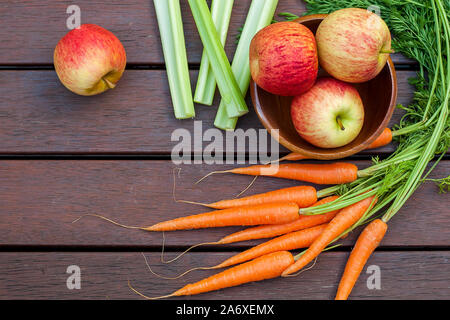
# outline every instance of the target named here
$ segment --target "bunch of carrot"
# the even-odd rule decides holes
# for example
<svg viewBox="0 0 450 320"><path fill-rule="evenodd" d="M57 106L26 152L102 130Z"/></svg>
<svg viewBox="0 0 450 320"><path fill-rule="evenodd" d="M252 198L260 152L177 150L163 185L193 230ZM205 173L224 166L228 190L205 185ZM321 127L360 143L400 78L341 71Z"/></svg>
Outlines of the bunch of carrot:
<svg viewBox="0 0 450 320"><path fill-rule="evenodd" d="M377 202L376 194L371 190L361 190L361 199L345 205L340 205L335 209L325 210L319 214L309 215L303 214L303 210L314 210L329 206L332 208L338 200L346 200L346 195L337 196L339 185L318 191L312 186L297 186L241 198L200 205L217 210L183 217L158 223L148 227L124 227L158 232L234 226L252 226L227 236L214 243L220 245L257 239L274 238L208 268L198 268L190 270L231 268L196 283L190 284L166 297L197 294L255 281L278 277L287 277L301 270L318 257L321 252L330 249L330 245L347 235L353 228L368 221L375 211L371 210ZM269 176L307 181L317 184L342 184L356 181L360 172L355 165L347 163L336 163L332 164L298 164L280 165L278 169L268 174L270 165L236 169L231 173L259 175L263 172ZM386 230L386 224L380 220L374 220L362 233L351 255L340 284L336 298L341 299L348 297L364 265L383 237ZM307 248L295 257L288 251ZM130 286L135 291L146 298L152 299L141 294Z"/></svg>
<svg viewBox="0 0 450 320"><path fill-rule="evenodd" d="M238 285L244 283L278 277L287 277L299 272L319 256L321 252L332 248L332 244L345 236L355 228L368 222L373 215L393 199L397 194L384 198L378 206L374 207L378 200L377 193L396 184L397 179L392 179L392 182L374 183L367 187L359 178L368 178L379 170L384 169L383 165L376 165L361 171L352 163L310 164L297 163L277 164L286 160L292 161L305 159L298 155L292 154L275 163L241 168L220 172L256 176L265 176L302 181L318 184L337 185L319 191L310 186L297 186L231 200L224 200L213 203L200 203L181 201L214 209L213 211L183 217L158 223L148 227L129 227L100 216L102 218L122 227L158 232L234 226L252 226L227 236L211 244L220 245L259 239L274 238L236 255L214 266L206 268L197 268L187 271L211 269L231 268L196 283L190 284L170 295L154 298L147 297L130 286L133 291L148 299L156 299L177 296L198 294ZM339 286L336 299L347 299L369 257L379 244L387 230L386 220L375 219L369 224L361 234L350 256ZM392 132L388 128L369 148L379 147L392 142ZM303 248L307 249L295 256L288 251ZM346 193L339 189L345 184L353 191ZM200 244L192 247L171 261L176 260L193 248L204 244Z"/></svg>
<svg viewBox="0 0 450 320"><path fill-rule="evenodd" d="M242 225L255 225L253 227L234 233L219 240L214 244L227 244L255 239L274 238L238 254L214 266L207 268L198 268L190 270L231 268L185 287L169 295L156 298L198 294L255 281L290 275L301 270L312 261L333 242L345 236L347 231L365 216L376 202L376 197L372 196L340 210L335 210L319 215L300 215L300 208L315 207L332 203L340 196L329 196L319 200L315 188L307 186L299 186L232 200L227 200L203 205L220 209L215 211L183 217L159 223L142 229L148 231L168 231ZM347 298L371 252L376 248L382 237L379 220L375 220L365 230L360 237L347 265L336 298ZM307 250L294 257L289 251L308 247ZM142 294L130 286L135 292L148 299L153 299ZM330 193L325 190L322 194Z"/></svg>

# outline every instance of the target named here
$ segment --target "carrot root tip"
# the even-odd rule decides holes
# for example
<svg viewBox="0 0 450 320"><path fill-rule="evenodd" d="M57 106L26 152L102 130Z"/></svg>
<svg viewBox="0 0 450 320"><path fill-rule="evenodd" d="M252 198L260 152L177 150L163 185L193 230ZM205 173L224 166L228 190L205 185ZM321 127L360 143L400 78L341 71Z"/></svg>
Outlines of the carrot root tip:
<svg viewBox="0 0 450 320"><path fill-rule="evenodd" d="M110 219L105 217L101 215L93 214L86 214L82 216L73 221L72 223L76 223L85 217L95 217L106 221L112 224L123 228L130 229L140 230L144 230L148 231L147 228L140 227L134 226L129 226L122 224Z"/></svg>
<svg viewBox="0 0 450 320"><path fill-rule="evenodd" d="M131 284L130 280L128 280L128 286L132 291L145 299L150 300L158 300L173 297L177 295L174 293L168 295L157 297L149 297L140 292L134 288Z"/></svg>
<svg viewBox="0 0 450 320"><path fill-rule="evenodd" d="M224 171L216 171L208 173L208 174L196 182L195 185L196 185L200 183L209 177L215 174L221 174L230 173L231 171L232 170L228 170Z"/></svg>

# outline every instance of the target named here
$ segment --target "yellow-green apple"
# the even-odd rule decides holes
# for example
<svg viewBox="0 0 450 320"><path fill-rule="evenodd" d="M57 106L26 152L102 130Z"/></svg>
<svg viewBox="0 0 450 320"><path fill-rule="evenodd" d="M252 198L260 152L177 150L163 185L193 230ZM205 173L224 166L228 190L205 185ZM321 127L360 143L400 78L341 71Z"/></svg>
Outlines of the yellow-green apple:
<svg viewBox="0 0 450 320"><path fill-rule="evenodd" d="M269 92L277 95L286 96L294 96L307 91L312 87L317 78L318 70L318 59L316 42L313 33L307 28L299 23L291 22L279 22L271 25L259 31L252 40L250 46L250 66L252 78L260 87Z"/></svg>
<svg viewBox="0 0 450 320"><path fill-rule="evenodd" d="M387 25L378 15L365 9L353 8L349 8L336 11L327 16L321 23L318 28L316 35L320 66L332 76L340 80L352 83L359 83L366 82L376 77L383 69L388 59L389 54L393 52L391 48L391 35Z"/></svg>
<svg viewBox="0 0 450 320"><path fill-rule="evenodd" d="M291 115L293 123L297 131L303 139L318 147L325 148L336 148L349 144L358 136L362 129L365 115L363 103L358 92L353 85L331 78L320 78L312 88L307 92L301 95L294 97L291 107Z"/></svg>
<svg viewBox="0 0 450 320"><path fill-rule="evenodd" d="M89 96L98 94L115 87L122 75L126 65L126 53L122 44L114 34L107 30L99 26L92 24L84 24L78 29L74 29L67 33L58 43L54 52L54 65L58 76L63 85L71 91L80 95Z"/></svg>

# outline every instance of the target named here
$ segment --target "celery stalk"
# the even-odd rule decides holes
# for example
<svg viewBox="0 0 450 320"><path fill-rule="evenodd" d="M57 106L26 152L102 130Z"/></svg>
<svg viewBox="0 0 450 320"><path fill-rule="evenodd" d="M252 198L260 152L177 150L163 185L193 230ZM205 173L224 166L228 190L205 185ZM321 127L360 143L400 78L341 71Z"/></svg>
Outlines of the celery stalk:
<svg viewBox="0 0 450 320"><path fill-rule="evenodd" d="M204 49L202 57L196 89L194 97L194 102L210 106L214 103L213 102L216 86L216 81L214 77L214 74L211 68L208 56ZM234 0L213 0L211 6L211 14L217 31L218 31L221 43L225 46Z"/></svg>
<svg viewBox="0 0 450 320"><path fill-rule="evenodd" d="M186 49L182 22L180 5L179 0L153 0L158 22L165 61L174 112L177 119L186 119L195 117L194 103L193 103Z"/></svg>
<svg viewBox="0 0 450 320"><path fill-rule="evenodd" d="M269 25L272 21L276 8L278 4L278 0L253 0L251 5L233 61L232 65L232 69L244 97L246 95L249 87L251 77L249 59L249 49L251 41L258 31ZM237 118L230 117L227 112L225 112L227 106L222 100L221 102L215 120L215 126L224 130L234 130L237 122Z"/></svg>
<svg viewBox="0 0 450 320"><path fill-rule="evenodd" d="M225 103L228 116L233 117L239 117L249 112L243 95L235 78L223 47L220 41L219 36L213 22L206 0L188 0L199 34L208 57L221 95Z"/></svg>

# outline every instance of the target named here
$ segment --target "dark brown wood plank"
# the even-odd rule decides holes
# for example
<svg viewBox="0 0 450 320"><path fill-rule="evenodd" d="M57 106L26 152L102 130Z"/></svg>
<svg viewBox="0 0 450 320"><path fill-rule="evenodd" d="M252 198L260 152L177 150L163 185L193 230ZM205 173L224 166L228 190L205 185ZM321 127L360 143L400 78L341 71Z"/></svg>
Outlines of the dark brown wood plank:
<svg viewBox="0 0 450 320"><path fill-rule="evenodd" d="M129 289L127 283L128 279L139 290L150 296L158 296L170 293L190 282L194 282L214 273L213 271L192 273L181 280L171 281L155 278L146 268L143 257L140 253L0 253L0 299L78 299L85 300L108 299L142 299ZM450 254L447 250L435 252L375 252L368 262L355 287L350 298L355 300L360 299L448 299L450 295L449 283L450 267L448 262ZM281 278L257 282L191 297L186 299L271 300L333 299L348 256L345 252L330 252L322 255L313 268L298 277L285 279ZM156 271L170 277L194 266L208 266L218 263L234 253L207 253L191 253L181 261L170 265L160 265L158 253L145 254ZM79 265L81 273L81 290L67 290L66 281L70 275L65 272L70 265ZM381 290L369 290L367 284L370 274L366 273L368 265L380 267Z"/></svg>
<svg viewBox="0 0 450 320"><path fill-rule="evenodd" d="M53 71L1 71L0 76L0 121L0 153L4 154L13 153L17 154L32 153L66 153L70 154L89 153L140 153L169 154L178 141L171 142L171 136L175 129L186 129L193 134L194 120L179 121L174 118L165 71L127 71L115 90L93 97L81 97L70 92L62 86ZM398 103L407 104L412 100L413 89L408 83L408 79L416 74L408 71L398 71L399 90ZM197 116L195 120L202 121L203 132L212 128L219 100L217 95L214 107L196 106ZM243 130L263 128L254 111L250 99L249 103L250 113L240 120L238 127ZM394 151L393 145L377 150L377 153L385 153ZM397 110L391 124L397 123L403 111ZM193 71L191 75L193 83L196 79L197 72ZM203 147L207 146L210 142L204 142ZM202 138L194 137L198 141Z"/></svg>
<svg viewBox="0 0 450 320"><path fill-rule="evenodd" d="M163 234L121 229L97 218L87 217L74 224L74 220L85 214L101 214L127 225L146 226L169 219L208 211L201 207L173 202L173 171L176 166L169 161L64 161L0 161L0 246L63 246L90 247L95 246L150 247L160 249ZM447 246L450 233L447 223L450 219L449 200L448 195L438 193L438 188L432 183L427 182L417 191L392 221L387 236L383 242L383 246ZM212 177L198 185L194 185L195 181L212 171L232 168L224 165L183 165L177 182L176 199L207 202L233 198L250 183L251 178L245 176L223 175ZM215 241L241 228L212 229L166 233L166 245L172 247L185 247L199 243ZM272 178L259 178L247 195L298 185L298 182ZM431 177L440 178L448 176L450 169L450 161L443 161L435 170ZM360 233L355 231L353 235L345 240L344 244L353 246L355 237ZM359 168L368 167L369 161L355 162ZM241 243L239 247L255 244Z"/></svg>
<svg viewBox="0 0 450 320"><path fill-rule="evenodd" d="M53 64L53 51L60 38L67 33L66 20L69 16L66 12L67 6L75 4L71 1L33 0L28 1L12 0L1 2L0 7L0 18L2 25L0 32L0 39L2 43L2 49L0 53L0 64ZM132 64L163 64L163 59L156 17L152 1L140 0L124 3L120 0L103 1L97 0L80 0L75 3L80 7L82 23L93 23L105 27L114 33L123 43L127 52L128 62ZM188 53L188 58L191 63L200 63L202 45L198 36L196 27L186 0L182 4L183 19ZM235 2L226 50L231 59L236 46L235 40L239 27L243 25L251 0L241 0ZM299 0L280 0L277 12L289 12L300 14L304 11L304 3ZM394 54L393 58L396 63L408 63L409 61L400 55Z"/></svg>

